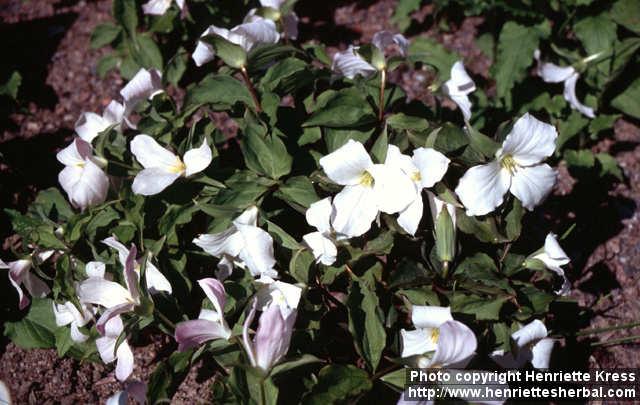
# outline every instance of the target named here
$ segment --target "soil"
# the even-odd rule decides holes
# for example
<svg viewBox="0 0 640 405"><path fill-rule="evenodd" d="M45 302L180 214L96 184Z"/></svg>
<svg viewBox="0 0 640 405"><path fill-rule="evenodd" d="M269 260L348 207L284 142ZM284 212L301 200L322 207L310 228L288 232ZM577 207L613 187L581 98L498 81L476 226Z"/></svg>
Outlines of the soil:
<svg viewBox="0 0 640 405"><path fill-rule="evenodd" d="M96 73L96 63L106 51L89 49L90 33L96 25L110 19L110 1L36 0L6 0L0 6L0 47L5 55L0 70L0 79L16 68L23 74L20 107L7 116L0 105L0 204L3 208L24 209L38 190L56 185L59 168L54 153L71 141L75 121L82 111L99 111L116 96L123 83L117 74L111 73L101 80ZM591 311L577 315L578 328L596 328L636 321L639 312L640 242L640 129L636 123L619 119L611 136L593 149L612 153L624 171L625 181L616 183L609 179L586 181L582 173L572 173L561 165L558 185L548 204L550 214L546 219L550 225L575 221L578 225L567 241L566 249L573 261L567 273L574 286L569 297ZM8 384L16 403L100 403L123 386L114 379L112 366L57 357L55 350L22 350L12 343L1 342L0 379ZM351 42L368 41L380 29L393 29L389 21L396 4L395 0L381 0L374 2L340 2L320 11L303 0L298 8L303 25L300 33L308 38L312 34L329 44L332 51L343 49ZM629 330L619 330L586 337L567 337L562 343L572 367L640 367L640 345L631 343L591 347L597 341L608 342L635 334ZM492 59L477 47L475 39L482 18L466 18L447 32L426 32L450 49L459 52L473 77L487 78ZM146 381L156 364L175 349L167 337L155 336L134 344L136 366L132 377ZM194 398L204 401L210 399L213 376L205 364L197 364L185 378L173 399L174 403L192 403ZM410 97L430 101L433 96L426 89L430 79L421 72L403 70L391 78L402 85ZM7 219L0 214L0 238L4 239L2 258L14 241ZM426 5L414 15L422 20L434 10ZM2 320L15 317L2 305ZM222 127L230 125L224 116L215 116ZM562 211L567 206L577 207L573 213ZM563 320L559 316L554 320L559 326ZM565 229L553 229L560 234Z"/></svg>

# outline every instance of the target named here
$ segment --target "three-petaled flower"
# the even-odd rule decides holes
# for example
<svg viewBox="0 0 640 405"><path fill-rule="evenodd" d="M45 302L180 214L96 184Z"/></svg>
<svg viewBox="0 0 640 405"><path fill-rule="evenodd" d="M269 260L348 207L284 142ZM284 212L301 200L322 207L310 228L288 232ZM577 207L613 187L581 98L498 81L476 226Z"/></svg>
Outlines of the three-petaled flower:
<svg viewBox="0 0 640 405"><path fill-rule="evenodd" d="M547 338L548 332L545 326L541 321L537 319L522 327L510 336L516 344L513 350L507 353L500 349L495 351L491 354L491 358L497 363L504 368L521 368L530 361L534 368L541 368L545 369L549 367L550 359L555 343L554 339Z"/></svg>

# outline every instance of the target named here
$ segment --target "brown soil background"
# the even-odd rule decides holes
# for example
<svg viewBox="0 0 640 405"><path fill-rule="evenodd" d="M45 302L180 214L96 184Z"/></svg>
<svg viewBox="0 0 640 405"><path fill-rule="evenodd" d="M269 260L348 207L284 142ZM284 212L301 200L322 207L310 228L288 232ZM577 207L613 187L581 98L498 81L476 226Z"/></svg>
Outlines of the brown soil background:
<svg viewBox="0 0 640 405"><path fill-rule="evenodd" d="M0 47L3 53L0 69L3 78L16 66L23 76L20 111L5 119L6 114L0 114L0 207L24 210L38 190L56 185L59 167L54 154L72 139L74 122L82 111L101 111L117 93L124 82L113 72L101 80L96 73L96 63L105 50L89 50L90 33L96 25L110 19L110 1L38 0L4 0L0 6ZM619 119L608 139L600 142L593 150L612 152L622 167L627 180L618 184L598 182L595 191L590 183L580 186L564 166L560 168L561 178L546 207L551 213L544 219L550 223L575 221L579 224L565 247L573 260L568 272L574 288L570 296L590 310L585 323L576 325L582 328L594 328L636 321L640 312L638 279L640 275L640 132L637 123ZM8 384L16 403L101 403L121 387L114 377L111 366L58 358L54 350L22 350L5 339L0 346L0 378ZM302 0L298 8L302 21L302 36L320 38L334 50L354 41L368 41L377 30L393 28L389 21L395 6L395 0L380 0L376 2L329 1L324 12ZM590 348L593 339L568 337L562 341L566 351L559 361L560 366L575 368L640 367L640 346L636 343ZM483 18L466 18L446 33L431 31L426 32L461 55L470 72L477 77L487 78L491 61L473 42ZM135 347L136 366L132 378L146 380L157 363L166 357L173 348L167 337L144 337ZM199 364L191 370L173 399L174 403L190 403L209 400L213 371L205 364ZM403 84L410 97L429 101L431 96L420 83L425 78L416 72L404 69L392 78ZM0 236L4 241L2 257L6 257L13 240L7 218L0 214ZM633 335L632 329L598 334L599 342ZM426 6L415 15L422 18L432 12L431 6ZM12 319L16 316L3 307L0 319ZM15 298L12 291L0 300L4 302ZM566 207L574 207L574 211L566 212Z"/></svg>

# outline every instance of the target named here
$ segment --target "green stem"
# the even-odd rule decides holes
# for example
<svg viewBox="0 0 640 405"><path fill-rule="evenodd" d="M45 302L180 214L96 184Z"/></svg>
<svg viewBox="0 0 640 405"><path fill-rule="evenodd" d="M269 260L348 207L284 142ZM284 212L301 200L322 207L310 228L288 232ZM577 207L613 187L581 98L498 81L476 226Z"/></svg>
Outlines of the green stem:
<svg viewBox="0 0 640 405"><path fill-rule="evenodd" d="M591 344L592 347L603 346L609 346L627 343L640 343L640 335L633 335L628 337L600 342L595 342Z"/></svg>
<svg viewBox="0 0 640 405"><path fill-rule="evenodd" d="M136 169L132 166L121 163L116 161L110 160L107 159L108 164L113 164L113 165L121 167L125 169L135 171Z"/></svg>
<svg viewBox="0 0 640 405"><path fill-rule="evenodd" d="M176 325L163 314L156 308L154 306L154 312L157 317L167 326L174 330L175 330Z"/></svg>
<svg viewBox="0 0 640 405"><path fill-rule="evenodd" d="M384 97L385 93L386 75L386 70L382 68L381 73L380 89L379 94L379 104L378 119L381 123L382 122L384 117Z"/></svg>
<svg viewBox="0 0 640 405"><path fill-rule="evenodd" d="M640 321L635 321L629 323L599 328L587 329L576 333L576 336L581 336L601 333L611 331L623 329L631 329L637 326L640 326Z"/></svg>
<svg viewBox="0 0 640 405"><path fill-rule="evenodd" d="M252 96L256 109L257 112L260 113L262 112L262 108L255 89L250 79L247 71L245 66L242 66L240 69L244 80L246 85Z"/></svg>

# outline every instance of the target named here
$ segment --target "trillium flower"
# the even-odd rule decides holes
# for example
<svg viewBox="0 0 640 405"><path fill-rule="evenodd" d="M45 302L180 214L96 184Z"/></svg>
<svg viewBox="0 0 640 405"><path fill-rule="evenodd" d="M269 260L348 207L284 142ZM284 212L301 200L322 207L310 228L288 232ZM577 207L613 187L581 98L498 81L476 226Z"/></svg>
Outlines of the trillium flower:
<svg viewBox="0 0 640 405"><path fill-rule="evenodd" d="M207 168L212 160L212 152L205 139L200 147L191 149L185 153L182 160L173 153L159 145L153 138L147 135L138 135L131 142L131 151L138 161L145 168L135 176L132 188L134 193L148 196L160 193L180 177L187 177L200 172Z"/></svg>
<svg viewBox="0 0 640 405"><path fill-rule="evenodd" d="M117 392L106 400L105 405L125 405L129 404L129 396L139 404L146 404L147 384L143 382L137 381L130 381L126 383L125 390Z"/></svg>
<svg viewBox="0 0 640 405"><path fill-rule="evenodd" d="M149 70L142 68L136 74L121 90L120 93L124 101L124 117L126 119L139 103L147 99L151 99L157 94L163 92L162 83L162 75L160 71L156 69L149 69ZM135 129L134 125L127 121L127 122L130 127Z"/></svg>
<svg viewBox="0 0 640 405"><path fill-rule="evenodd" d="M407 176L410 178L414 186L414 193L412 201L405 209L401 211L398 217L398 223L409 235L414 235L423 216L423 208L422 189L432 187L443 178L448 168L450 160L441 153L433 149L421 147L414 150L412 157L402 154L397 147L389 144L385 161L385 165L398 168Z"/></svg>
<svg viewBox="0 0 640 405"><path fill-rule="evenodd" d="M386 31L380 31L375 34L372 39L372 44L378 48L380 52L384 54L387 47L395 45L398 49L400 53L403 57L407 56L409 41L401 34L393 34L392 32L384 30Z"/></svg>
<svg viewBox="0 0 640 405"><path fill-rule="evenodd" d="M84 326L92 320L95 313L93 306L85 304L81 304L81 312L71 301L67 301L62 304L52 303L56 324L59 327L70 325L70 336L74 342L83 342L87 340L88 336L82 333L79 328Z"/></svg>
<svg viewBox="0 0 640 405"><path fill-rule="evenodd" d="M171 5L173 0L149 0L148 2L142 5L142 9L145 14L152 15L164 15ZM182 10L185 4L184 0L176 0L176 3L179 9Z"/></svg>
<svg viewBox="0 0 640 405"><path fill-rule="evenodd" d="M446 93L459 107L463 115L465 122L469 120L471 116L471 102L468 95L477 89L474 82L466 71L462 62L457 60L452 66L450 74L450 79L444 83L444 89Z"/></svg>
<svg viewBox="0 0 640 405"><path fill-rule="evenodd" d="M283 31L286 37L295 40L298 36L298 27L299 19L296 13L292 11L285 13L282 7L286 1L282 0L259 0L262 7L273 9L277 12L273 19L280 22ZM245 18L244 22L256 21L256 18L262 18L256 14L258 10L254 8L250 10Z"/></svg>
<svg viewBox="0 0 640 405"><path fill-rule="evenodd" d="M109 180L107 176L98 164L98 160L92 155L92 148L89 143L77 137L71 144L57 154L55 158L66 167L59 173L58 179L60 184L67 194L72 205L83 210L91 206L103 203L106 198L109 186Z"/></svg>
<svg viewBox="0 0 640 405"><path fill-rule="evenodd" d="M547 338L548 332L544 324L539 320L534 320L517 331L512 334L512 338L516 344L516 353L512 352L504 353L504 350L496 350L491 355L492 359L503 368L521 368L530 361L534 368L548 368L555 341L554 339Z"/></svg>
<svg viewBox="0 0 640 405"><path fill-rule="evenodd" d="M260 286L256 294L257 308L265 312L271 304L274 303L279 306L285 316L292 311L297 310L302 292L302 288L296 285L284 282L274 280L268 276L264 276L255 281Z"/></svg>
<svg viewBox="0 0 640 405"><path fill-rule="evenodd" d="M96 328L100 334L105 335L105 328L107 323L112 319L124 313L132 311L141 303L138 282L138 276L136 272L136 259L137 251L136 247L132 245L124 267L124 276L126 288L116 282L108 280L104 277L104 272L101 276L94 274L90 274L88 278L77 285L76 289L79 299L82 304L93 304L101 306L106 309L96 323Z"/></svg>
<svg viewBox="0 0 640 405"><path fill-rule="evenodd" d="M260 45L277 43L281 35L277 32L275 22L261 17L255 16L251 21L239 25L229 30L212 25L204 31L201 37L205 37L211 35L216 35L234 44L239 46L248 53L253 49ZM192 57L196 65L200 66L214 59L215 55L215 50L213 46L203 41L198 41L196 48L193 53Z"/></svg>
<svg viewBox="0 0 640 405"><path fill-rule="evenodd" d="M115 372L116 378L120 381L126 381L133 371L134 363L134 355L126 339L123 340L116 349L116 344L124 329L120 316L115 316L107 321L104 330L104 335L96 339L96 346L102 361L107 364L117 360Z"/></svg>
<svg viewBox="0 0 640 405"><path fill-rule="evenodd" d="M262 313L259 319L259 324L252 341L249 335L249 328L254 319L258 302L254 300L250 311L246 318L243 327L243 345L248 356L252 366L266 373L284 357L288 351L298 310L290 309L285 309L278 303L274 299Z"/></svg>
<svg viewBox="0 0 640 405"><path fill-rule="evenodd" d="M332 237L333 231L330 221L333 210L330 197L324 199L311 204L305 215L308 224L315 227L317 231L304 235L303 239L312 251L316 261L328 266L333 264L337 257L337 248Z"/></svg>
<svg viewBox="0 0 640 405"><path fill-rule="evenodd" d="M460 322L453 320L449 307L421 306L413 306L411 315L413 324L417 329L412 331L401 329L402 350L401 357L407 359L412 366L422 368L437 367L464 368L474 354L477 347L477 342L474 334L467 326ZM429 357L424 354L432 352L434 353Z"/></svg>
<svg viewBox="0 0 640 405"><path fill-rule="evenodd" d="M257 219L258 211L257 207L253 206L246 210L232 222L231 227L224 231L214 234L203 234L193 240L195 244L214 257L221 259L218 265L219 273L218 278L225 278L230 275L234 265L248 268L253 276L268 276L273 278L277 277L277 273L273 268L276 262L274 257L273 240L269 234L257 226Z"/></svg>
<svg viewBox="0 0 640 405"><path fill-rule="evenodd" d="M550 232L546 237L542 252L533 255L533 258L542 261L548 269L553 271L563 278L563 284L559 291L555 292L561 295L566 295L570 289L570 284L561 266L568 264L571 261L558 242L555 235Z"/></svg>
<svg viewBox="0 0 640 405"><path fill-rule="evenodd" d="M461 178L455 191L466 208L467 215L484 215L490 213L503 202L504 195L509 191L529 210L540 204L552 189L556 179L556 173L549 165L540 163L554 152L557 133L554 127L538 120L527 113L518 119L504 141L501 148L496 152L496 159L490 163L470 168Z"/></svg>
<svg viewBox="0 0 640 405"><path fill-rule="evenodd" d="M584 115L590 118L595 118L595 114L593 109L581 103L576 96L576 85L580 75L573 66L561 66L546 62L541 62L540 57L540 51L536 50L533 55L538 63L537 73L546 83L564 83L564 90L563 95L566 101L570 104L572 108L577 110Z"/></svg>
<svg viewBox="0 0 640 405"><path fill-rule="evenodd" d="M415 198L416 190L413 182L400 168L384 164L374 164L361 143L350 139L347 143L332 153L321 158L319 162L327 175L333 182L345 186L333 199L334 208L331 220L333 228L341 235L348 238L359 236L367 232L370 228L379 211L391 214L403 211Z"/></svg>
<svg viewBox="0 0 640 405"><path fill-rule="evenodd" d="M87 143L91 143L98 135L112 126L121 125L124 118L125 106L116 101L111 101L101 116L92 112L84 112L75 124L75 130L79 137Z"/></svg>
<svg viewBox="0 0 640 405"><path fill-rule="evenodd" d="M349 46L347 50L341 52L337 52L334 56L332 66L332 70L338 74L346 77L353 80L358 74L365 78L372 76L378 70L362 58L357 52L358 47Z"/></svg>
<svg viewBox="0 0 640 405"><path fill-rule="evenodd" d="M18 293L19 303L19 309L24 309L29 305L30 301L29 297L22 291L22 285L26 289L30 296L40 298L46 297L51 291L49 287L39 278L30 271L33 265L32 258L21 259L7 263L0 260L0 268L8 270L9 281Z"/></svg>
<svg viewBox="0 0 640 405"><path fill-rule="evenodd" d="M170 283L157 267L147 260L145 270L146 285L149 293L154 294L164 292L171 294L172 292L172 287ZM131 253L129 249L128 249L113 236L105 239L102 242L106 245L114 249L118 252L119 260L123 268L127 265L127 260ZM139 280L142 261L142 257L134 261L134 270L138 280Z"/></svg>
<svg viewBox="0 0 640 405"><path fill-rule="evenodd" d="M224 317L224 308L226 301L226 293L223 284L219 281L213 278L205 278L197 281L200 287L214 306L214 310L210 310L202 309L198 319L181 322L175 326L175 338L179 345L178 350L182 351L199 346L205 342L216 339L229 339L231 336L231 331L228 326Z"/></svg>

